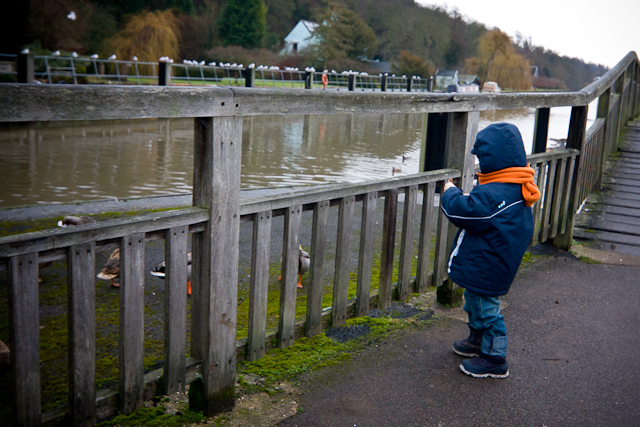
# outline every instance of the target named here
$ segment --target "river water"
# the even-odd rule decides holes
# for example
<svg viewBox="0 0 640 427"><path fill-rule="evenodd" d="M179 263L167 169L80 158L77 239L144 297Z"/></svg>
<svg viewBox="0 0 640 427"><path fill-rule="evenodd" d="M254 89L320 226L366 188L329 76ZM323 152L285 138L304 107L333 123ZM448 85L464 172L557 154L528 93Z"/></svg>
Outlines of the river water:
<svg viewBox="0 0 640 427"><path fill-rule="evenodd" d="M0 208L31 205L185 193L192 192L193 170L193 119L173 119L167 120L100 122L0 127L0 170L5 181L0 188ZM422 123L422 114L394 114L388 115L266 116L244 118L243 126L242 169L241 188L252 188L362 181L392 176L394 168L401 170L394 175L418 173ZM528 153L531 153L535 116L535 109L481 112L480 130L493 122L508 121L519 127ZM551 108L549 139L566 139L571 107ZM589 110L590 123L596 116L593 104ZM550 140L547 147L553 147L556 143Z"/></svg>

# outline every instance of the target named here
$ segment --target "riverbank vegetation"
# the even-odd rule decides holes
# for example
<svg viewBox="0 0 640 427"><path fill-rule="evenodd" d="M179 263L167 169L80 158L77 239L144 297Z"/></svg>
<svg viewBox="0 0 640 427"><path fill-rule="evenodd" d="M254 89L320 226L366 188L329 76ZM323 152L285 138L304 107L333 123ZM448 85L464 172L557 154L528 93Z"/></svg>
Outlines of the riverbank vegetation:
<svg viewBox="0 0 640 427"><path fill-rule="evenodd" d="M154 61L166 55L177 61L184 59L236 63L337 69L377 72L384 68L399 74L433 75L438 70L458 70L460 74L477 75L481 81L496 80L502 88L519 90L535 88L562 90L578 90L606 71L606 67L559 55L540 46L531 45L531 40L518 33L513 37L465 17L463 11L417 5L414 0L144 0L132 2L113 0L36 0L9 6L16 25L3 28L8 37L0 37L0 53L14 53L28 46L32 52L48 53L58 50L83 55L100 54L103 58L115 53L118 59L130 60L135 55L140 60ZM319 23L316 34L321 41L312 48L286 56L281 54L285 46L284 39L301 19Z"/></svg>

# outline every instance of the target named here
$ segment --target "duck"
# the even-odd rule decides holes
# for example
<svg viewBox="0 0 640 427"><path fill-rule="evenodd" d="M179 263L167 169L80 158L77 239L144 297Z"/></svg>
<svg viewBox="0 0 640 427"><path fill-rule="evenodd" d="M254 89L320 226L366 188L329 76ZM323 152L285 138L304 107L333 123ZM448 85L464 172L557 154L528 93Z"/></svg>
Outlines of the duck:
<svg viewBox="0 0 640 427"><path fill-rule="evenodd" d="M96 220L90 217L84 216L80 217L74 216L66 216L56 224L60 227L66 227L71 226L82 225L96 222Z"/></svg>
<svg viewBox="0 0 640 427"><path fill-rule="evenodd" d="M392 167L392 176L393 176L397 173L398 173L402 172L401 168Z"/></svg>
<svg viewBox="0 0 640 427"><path fill-rule="evenodd" d="M301 283L302 277L305 273L309 271L310 267L310 257L309 253L302 249L301 245L299 245L299 264L298 271L299 279L297 284L297 288L301 288L303 287Z"/></svg>
<svg viewBox="0 0 640 427"><path fill-rule="evenodd" d="M310 267L310 256L308 252L304 250L299 243L299 258L298 273L299 279L297 284L297 288L303 288L301 283L302 277L308 271ZM281 275L278 279L279 280L283 279Z"/></svg>
<svg viewBox="0 0 640 427"><path fill-rule="evenodd" d="M405 163L406 160L411 160L411 157L410 156L402 155L402 163Z"/></svg>
<svg viewBox="0 0 640 427"><path fill-rule="evenodd" d="M109 258L103 267L101 271L96 277L103 280L110 280L111 287L119 288L119 283L114 283L114 279L119 278L120 266L120 249L116 248L111 254Z"/></svg>
<svg viewBox="0 0 640 427"><path fill-rule="evenodd" d="M191 296L191 283L192 261L192 252L188 252L187 257L187 294ZM165 276L166 262L164 261L155 266L154 271L149 272L154 276L163 279L166 277Z"/></svg>

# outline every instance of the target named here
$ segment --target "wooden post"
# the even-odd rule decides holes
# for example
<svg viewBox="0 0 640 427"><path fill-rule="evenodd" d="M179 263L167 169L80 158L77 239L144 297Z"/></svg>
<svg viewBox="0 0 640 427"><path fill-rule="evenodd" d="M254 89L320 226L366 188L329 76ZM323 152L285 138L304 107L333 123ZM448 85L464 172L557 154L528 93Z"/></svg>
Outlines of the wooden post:
<svg viewBox="0 0 640 427"><path fill-rule="evenodd" d="M547 147L548 132L550 112L550 108L538 108L536 112L532 154L541 153L545 152Z"/></svg>
<svg viewBox="0 0 640 427"><path fill-rule="evenodd" d="M254 87L255 81L255 69L253 68L247 68L243 70L243 72L245 80L245 87L249 88Z"/></svg>
<svg viewBox="0 0 640 427"><path fill-rule="evenodd" d="M403 221L400 252L398 282L397 286L398 294L398 300L402 301L408 298L409 294L412 290L411 283L411 270L413 257L414 247L415 214L417 203L418 185L413 185L405 188L404 195L405 195L404 202Z"/></svg>
<svg viewBox="0 0 640 427"><path fill-rule="evenodd" d="M393 270L394 252L396 235L397 213L398 194L396 189L386 190L385 196L384 215L381 257L381 263L379 279L378 300L378 309L385 309L390 306L392 297L392 282Z"/></svg>
<svg viewBox="0 0 640 427"><path fill-rule="evenodd" d="M315 203L313 214L313 221L310 253L312 254L309 274L307 300L307 309L305 327L305 337L312 337L320 333L322 329L322 296L324 284L324 264L326 248L326 233L330 204L329 200Z"/></svg>
<svg viewBox="0 0 640 427"><path fill-rule="evenodd" d="M299 247L300 243L299 236L301 223L302 209L301 204L287 208L285 215L284 228L282 266L283 264L279 312L278 337L278 348L286 348L294 343L296 305L297 293L297 287L299 260Z"/></svg>
<svg viewBox="0 0 640 427"><path fill-rule="evenodd" d="M190 405L210 416L233 407L236 370L237 289L239 246L241 142L242 130L242 116L195 118L194 177L194 205L209 209L210 217L203 232L195 234L192 239L193 254L192 271L192 355L202 360L202 382L195 385L203 394L190 399ZM201 399L202 407L198 408L197 397Z"/></svg>
<svg viewBox="0 0 640 427"><path fill-rule="evenodd" d="M635 103L634 101L633 105L633 118L637 118L640 113L640 64L636 62L636 72L634 80Z"/></svg>
<svg viewBox="0 0 640 427"><path fill-rule="evenodd" d="M69 290L68 297L69 384L69 401L73 426L92 426L96 425L95 356L95 252L95 243L70 246L67 253Z"/></svg>
<svg viewBox="0 0 640 427"><path fill-rule="evenodd" d="M259 212L254 216L253 229L253 239L251 265L250 301L247 349L247 356L250 361L257 360L265 355L266 322L268 298L269 266L269 257L271 237L272 211Z"/></svg>
<svg viewBox="0 0 640 427"><path fill-rule="evenodd" d="M468 112L452 113L449 141L449 145L447 153L446 164L446 168L453 168L461 170L462 174L458 187L465 193L469 193L473 188L473 181L475 169L475 156L471 153L478 130L479 118L479 112ZM444 284L436 283L438 287L437 296L439 303L452 305L459 304L462 300L462 293L458 287L448 278ZM457 231L456 227L449 223L449 227L446 247L451 248Z"/></svg>
<svg viewBox="0 0 640 427"><path fill-rule="evenodd" d="M28 53L19 53L17 59L17 77L18 83L33 83L35 79L34 78L34 63L33 56Z"/></svg>
<svg viewBox="0 0 640 427"><path fill-rule="evenodd" d="M354 91L356 87L356 75L354 74L349 74L348 77L348 90L350 91Z"/></svg>
<svg viewBox="0 0 640 427"><path fill-rule="evenodd" d="M614 146L616 145L622 129L623 123L622 117L623 113L624 97L623 88L624 90L624 74L623 74L617 78L614 84L614 90L617 95L619 95L619 101L616 114L617 122L616 120L617 125L614 131Z"/></svg>
<svg viewBox="0 0 640 427"><path fill-rule="evenodd" d="M337 238L333 296L332 305L332 326L335 327L345 325L347 316L347 306L351 252L351 241L355 200L354 196L341 198L339 212Z"/></svg>
<svg viewBox="0 0 640 427"><path fill-rule="evenodd" d="M407 92L411 92L412 90L413 81L413 77L412 76L408 76L407 78L406 76L407 81L406 84Z"/></svg>
<svg viewBox="0 0 640 427"><path fill-rule="evenodd" d="M356 294L356 316L365 316L369 311L369 306L371 283L371 274L373 259L373 244L377 202L378 196L377 192L372 192L365 195L363 201L359 256L357 289Z"/></svg>
<svg viewBox="0 0 640 427"><path fill-rule="evenodd" d="M567 251L571 248L573 236L573 227L576 211L582 201L579 198L583 174L585 157L582 152L586 132L587 116L588 106L580 106L578 107L572 107L567 144L567 148L574 148L581 151L578 162L578 166L574 170L573 180L569 200L568 218L566 218L566 229L564 233L556 235L553 241L553 245ZM560 221L565 223L565 217Z"/></svg>
<svg viewBox="0 0 640 427"><path fill-rule="evenodd" d="M165 274L164 311L165 315L164 324L165 343L164 348L164 364L165 394L172 394L184 390L186 383L186 343L184 338L187 331L186 319L187 313L187 287L188 275L187 271L188 255L188 226L181 226L168 229L165 238Z"/></svg>
<svg viewBox="0 0 640 427"><path fill-rule="evenodd" d="M434 181L425 185L423 193L423 198L421 216L421 222L419 242L419 248L417 268L417 273L415 291L420 293L425 292L430 285L428 278L429 257L431 248L431 234L433 219L434 207L435 185Z"/></svg>
<svg viewBox="0 0 640 427"><path fill-rule="evenodd" d="M120 246L120 274L119 345L119 409L122 414L129 414L141 406L144 401L144 290L145 279L144 262L145 234L141 233L128 236L121 239Z"/></svg>
<svg viewBox="0 0 640 427"><path fill-rule="evenodd" d="M603 188L602 181L604 174L606 160L610 153L607 149L610 147L607 135L608 135L607 129L610 124L608 123L610 100L610 87L598 98L597 118L601 118L604 120L603 131L602 149L600 154L601 162L598 177L596 183L597 188L601 189Z"/></svg>
<svg viewBox="0 0 640 427"><path fill-rule="evenodd" d="M39 426L41 422L40 365L39 352L40 345L39 336L39 308L38 253L31 253L26 255L11 257L9 261L9 329L11 345L11 354L12 414L13 426Z"/></svg>
<svg viewBox="0 0 640 427"><path fill-rule="evenodd" d="M305 89L313 89L313 85L314 73L313 71L305 71Z"/></svg>
<svg viewBox="0 0 640 427"><path fill-rule="evenodd" d="M381 90L382 92L386 92L388 87L388 73L387 75L386 73L381 76Z"/></svg>
<svg viewBox="0 0 640 427"><path fill-rule="evenodd" d="M163 61L159 63L159 75L158 86L170 86L172 81L172 64L167 62Z"/></svg>

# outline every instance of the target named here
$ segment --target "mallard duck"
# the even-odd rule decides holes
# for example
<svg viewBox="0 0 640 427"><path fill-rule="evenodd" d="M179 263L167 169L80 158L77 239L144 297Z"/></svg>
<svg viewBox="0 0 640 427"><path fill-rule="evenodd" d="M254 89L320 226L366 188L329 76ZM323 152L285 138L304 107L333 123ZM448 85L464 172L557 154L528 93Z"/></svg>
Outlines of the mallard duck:
<svg viewBox="0 0 640 427"><path fill-rule="evenodd" d="M298 273L299 279L297 285L298 288L302 288L301 280L303 275L309 270L310 266L310 256L308 252L304 251L299 244L299 258ZM281 275L278 279L279 280L283 279Z"/></svg>
<svg viewBox="0 0 640 427"><path fill-rule="evenodd" d="M65 216L63 220L58 221L58 226L61 227L73 226L87 224L96 222L96 220L90 217L82 216L83 217L71 216Z"/></svg>
<svg viewBox="0 0 640 427"><path fill-rule="evenodd" d="M396 174L397 173L398 173L402 172L401 168L392 167L392 176Z"/></svg>
<svg viewBox="0 0 640 427"><path fill-rule="evenodd" d="M191 295L191 275L192 267L191 269L192 259L192 253L188 251L187 258L187 295ZM163 279L166 277L165 276L166 262L164 261L159 264L155 266L154 271L149 272L154 276Z"/></svg>
<svg viewBox="0 0 640 427"><path fill-rule="evenodd" d="M110 280L111 287L119 287L119 283L114 283L114 279L119 277L120 267L120 249L116 248L111 254L109 258L103 267L101 272L96 276L103 280Z"/></svg>

